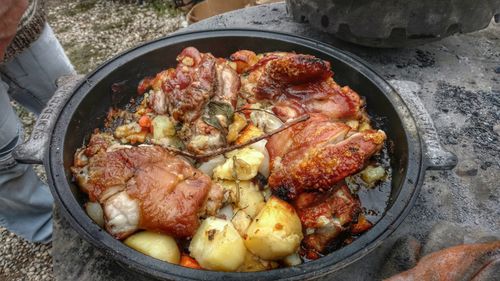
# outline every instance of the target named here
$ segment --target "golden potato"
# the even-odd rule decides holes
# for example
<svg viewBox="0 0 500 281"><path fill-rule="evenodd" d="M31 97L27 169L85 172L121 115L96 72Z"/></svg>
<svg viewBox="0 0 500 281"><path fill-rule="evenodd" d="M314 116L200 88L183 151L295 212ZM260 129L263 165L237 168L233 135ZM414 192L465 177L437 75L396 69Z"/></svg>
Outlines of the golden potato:
<svg viewBox="0 0 500 281"><path fill-rule="evenodd" d="M228 201L235 204L238 208L242 210L252 218L256 216L265 204L263 194L259 190L257 185L250 181L239 181L238 186L235 181L221 181L219 183L225 191L229 193ZM238 193L238 188L239 190L239 196Z"/></svg>
<svg viewBox="0 0 500 281"><path fill-rule="evenodd" d="M231 143L235 141L238 137L238 135L241 130L247 126L247 121L244 115L237 113L235 113L233 119L234 117L233 123L229 124L228 131L226 139L228 143Z"/></svg>
<svg viewBox="0 0 500 281"><path fill-rule="evenodd" d="M364 122L360 124L358 128L358 131L362 132L363 131L370 130L372 129L369 123L368 122Z"/></svg>
<svg viewBox="0 0 500 281"><path fill-rule="evenodd" d="M357 130L359 126L359 121L357 120L349 120L344 123L353 129L353 130Z"/></svg>
<svg viewBox="0 0 500 281"><path fill-rule="evenodd" d="M269 270L275 268L277 268L279 264L277 262L273 261L267 261L263 260L258 257L247 251L244 262L238 269L237 271L240 272L252 272Z"/></svg>
<svg viewBox="0 0 500 281"><path fill-rule="evenodd" d="M223 164L216 167L213 171L213 176L215 179L236 180L249 180L253 178L257 175L259 168L262 163L264 159L264 155L260 152L254 149L247 147L232 151L227 153L226 156L227 160Z"/></svg>
<svg viewBox="0 0 500 281"><path fill-rule="evenodd" d="M240 187L240 195L238 203L237 201L237 206L244 211L248 215L253 218L257 215L264 206L265 205L264 198L263 194L259 190L258 186L250 181L243 181L239 183Z"/></svg>
<svg viewBox="0 0 500 281"><path fill-rule="evenodd" d="M247 229L245 240L245 244L248 250L259 257L265 260L279 260L296 252L303 238L301 222L294 208L289 203L272 196Z"/></svg>
<svg viewBox="0 0 500 281"><path fill-rule="evenodd" d="M142 131L142 127L136 122L130 122L132 123L125 124L120 126L116 128L114 132L114 136L119 139L123 143L143 143L146 139L147 133L146 131Z"/></svg>
<svg viewBox="0 0 500 281"><path fill-rule="evenodd" d="M246 231L248 227L251 223L252 222L252 218L242 210L237 210L233 217L231 221L233 225L238 232L243 238L246 233Z"/></svg>
<svg viewBox="0 0 500 281"><path fill-rule="evenodd" d="M382 180L385 176L386 173L384 168L380 166L375 166L369 165L360 173L362 178L367 184L371 186L375 184L377 181Z"/></svg>
<svg viewBox="0 0 500 281"><path fill-rule="evenodd" d="M244 128L239 135L235 142L235 144L243 144L248 142L251 140L264 134L264 132L256 126L252 124L250 124Z"/></svg>
<svg viewBox="0 0 500 281"><path fill-rule="evenodd" d="M243 264L247 250L241 237L230 221L225 220L213 217L210 217L204 220L193 237L189 247L190 253L203 268L222 271L235 271Z"/></svg>
<svg viewBox="0 0 500 281"><path fill-rule="evenodd" d="M148 231L144 231L132 235L123 242L128 246L142 253L150 256L157 259L171 263L178 264L180 259L180 252L177 245L176 241L171 237L167 235Z"/></svg>
<svg viewBox="0 0 500 281"><path fill-rule="evenodd" d="M298 253L294 253L294 254L288 256L283 259L283 263L288 266L293 266L300 265L302 262L302 260Z"/></svg>
<svg viewBox="0 0 500 281"><path fill-rule="evenodd" d="M174 136L176 132L175 127L173 123L168 116L164 115L158 115L153 119L151 123L153 128L153 139L159 140L163 138Z"/></svg>
<svg viewBox="0 0 500 281"><path fill-rule="evenodd" d="M114 132L114 136L119 139L123 139L131 135L133 135L141 132L142 130L141 126L136 122L130 122L132 123L125 124L117 127Z"/></svg>

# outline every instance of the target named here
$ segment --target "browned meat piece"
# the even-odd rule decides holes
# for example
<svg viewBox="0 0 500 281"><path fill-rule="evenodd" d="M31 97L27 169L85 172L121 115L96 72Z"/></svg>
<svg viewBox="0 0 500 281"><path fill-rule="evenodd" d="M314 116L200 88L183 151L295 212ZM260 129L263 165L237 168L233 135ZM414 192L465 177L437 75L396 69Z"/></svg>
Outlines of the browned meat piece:
<svg viewBox="0 0 500 281"><path fill-rule="evenodd" d="M182 125L179 135L191 152L200 153L219 148L225 144L225 131L229 125L236 105L240 83L237 73L228 64L226 60L216 58L209 53L201 53L193 47L187 47L177 57L178 64L176 69L169 69L158 74L155 79L143 80L139 87L141 93L147 86L152 87L153 91L149 99L150 107L157 113L162 114L167 113L171 115L173 119ZM214 104L223 110L216 111L209 104ZM225 110L228 114L220 114Z"/></svg>
<svg viewBox="0 0 500 281"><path fill-rule="evenodd" d="M213 213L219 208L222 201L222 191L218 185L212 184L210 178L193 167L182 158L156 146L141 146L136 147L101 150L88 159L88 165L83 167L87 174L86 187L84 191L88 193L91 201L97 201L104 205L104 210L106 221L106 227L110 233L120 239L124 238L138 229L144 229L166 233L175 237L182 238L193 236L199 224L199 217L208 213ZM74 172L81 168L74 167Z"/></svg>
<svg viewBox="0 0 500 281"><path fill-rule="evenodd" d="M284 120L296 117L305 113L321 113L338 120L359 119L364 118L363 102L357 93L348 87L341 87L332 80L333 73L330 68L330 63L309 55L289 53L268 53L257 61L248 51L239 51L231 56L232 60L237 63L239 69L249 71L242 76L242 94L249 102L264 101L270 101L274 103L273 111Z"/></svg>
<svg viewBox="0 0 500 281"><path fill-rule="evenodd" d="M154 91L149 101L152 108L159 114L169 113L176 121L183 122L192 122L201 116L204 106L214 94L215 82L216 77L215 70L216 58L209 54L202 54L193 47L188 47L181 52L177 58L178 64L176 69L169 69L158 74L156 78L150 82L153 86Z"/></svg>
<svg viewBox="0 0 500 281"><path fill-rule="evenodd" d="M325 193L301 193L294 203L306 234L302 243L305 249L319 253L323 253L328 245L344 231L348 231L352 223L356 221L361 211L359 199L353 196L346 185L342 185L336 189Z"/></svg>
<svg viewBox="0 0 500 281"><path fill-rule="evenodd" d="M94 155L101 150L105 150L110 146L118 142L114 139L113 135L105 133L100 133L96 131L92 134L87 147L84 152L87 157L90 157ZM77 159L79 158L74 158Z"/></svg>
<svg viewBox="0 0 500 281"><path fill-rule="evenodd" d="M236 106L240 84L239 78L236 72L222 59L218 59L216 65L216 83L214 101L223 102L231 105L233 109L237 107Z"/></svg>
<svg viewBox="0 0 500 281"><path fill-rule="evenodd" d="M369 158L380 150L386 137L383 131L368 130L361 132L351 131L350 127L342 123L330 121L328 117L321 115L313 115L310 119L271 137L266 146L270 156L270 175L268 181L270 187L276 195L285 199L293 199L303 191L327 191L344 178L361 170Z"/></svg>
<svg viewBox="0 0 500 281"><path fill-rule="evenodd" d="M255 91L257 99L278 100L282 94L301 95L311 95L307 92L301 92L300 89L305 90L309 90L308 86L312 86L332 76L330 68L330 63L309 55L293 54L288 55L269 61L266 66L265 71L258 81ZM294 86L299 86L294 92Z"/></svg>
<svg viewBox="0 0 500 281"><path fill-rule="evenodd" d="M254 66L259 60L258 56L252 51L246 50L240 50L230 56L230 60L235 63L236 63L236 70L238 74L241 74L250 70L250 68Z"/></svg>

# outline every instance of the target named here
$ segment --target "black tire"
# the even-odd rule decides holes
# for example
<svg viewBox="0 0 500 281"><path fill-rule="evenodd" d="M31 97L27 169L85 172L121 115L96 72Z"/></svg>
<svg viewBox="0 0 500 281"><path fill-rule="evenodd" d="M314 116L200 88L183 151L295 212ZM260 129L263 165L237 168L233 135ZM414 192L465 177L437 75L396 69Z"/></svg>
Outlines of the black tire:
<svg viewBox="0 0 500 281"><path fill-rule="evenodd" d="M357 0L286 0L288 11L296 21L310 23L313 27L331 34L343 40L362 45L374 47L404 47L413 46L441 39L456 33L466 33L482 29L488 26L493 17L500 18L500 0Z"/></svg>

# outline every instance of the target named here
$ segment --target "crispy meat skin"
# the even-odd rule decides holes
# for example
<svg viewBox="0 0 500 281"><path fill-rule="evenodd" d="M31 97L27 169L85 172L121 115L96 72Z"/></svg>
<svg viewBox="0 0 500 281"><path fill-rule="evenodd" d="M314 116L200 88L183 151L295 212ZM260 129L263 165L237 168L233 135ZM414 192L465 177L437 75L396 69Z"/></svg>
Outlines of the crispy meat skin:
<svg viewBox="0 0 500 281"><path fill-rule="evenodd" d="M204 212L203 208L211 188L219 188L212 184L210 178L193 167L183 159L157 146L142 146L108 152L101 150L89 159L88 171L90 187L86 188L92 201L98 201L104 204L107 198L102 197L108 189L120 186L121 188L115 191L125 190L130 197L139 201L140 209L140 220L137 228L163 232L180 238L193 236L199 224L199 215Z"/></svg>
<svg viewBox="0 0 500 281"><path fill-rule="evenodd" d="M333 74L330 68L330 63L309 55L289 53L269 53L256 62L253 57L244 51L240 51L230 56L238 65L238 69L249 71L242 78L242 93L250 102L261 101L271 101L275 105L273 111L284 120L296 117L305 113L321 113L338 120L351 119L360 119L364 115L362 110L363 102L357 93L348 87L340 87L332 78Z"/></svg>
<svg viewBox="0 0 500 281"><path fill-rule="evenodd" d="M379 151L386 137L384 132L371 130L351 133L350 127L342 123L329 121L327 117L320 115L313 115L310 119L271 137L266 145L271 159L271 172L268 182L274 193L285 199L292 199L304 191L327 191L336 183L362 169L366 161L375 153Z"/></svg>
<svg viewBox="0 0 500 281"><path fill-rule="evenodd" d="M177 58L179 63L175 69L166 70L164 75L157 75L158 82L153 80L153 84L160 83L162 90L155 91L150 101L150 106L158 113L169 113L176 121L189 123L200 117L203 112L203 108L208 101L214 94L215 83L216 75L215 70L216 58L209 54L203 54L194 48L188 47L182 51ZM165 101L163 106L158 104Z"/></svg>
<svg viewBox="0 0 500 281"><path fill-rule="evenodd" d="M306 249L315 251L319 253L323 253L325 249L331 241L338 237L344 231L349 230L351 225L357 218L361 211L359 198L353 196L346 185L342 185L334 190L324 193L303 193L293 202L296 208L300 219L304 228L310 229L314 229L314 233L306 235L302 243Z"/></svg>

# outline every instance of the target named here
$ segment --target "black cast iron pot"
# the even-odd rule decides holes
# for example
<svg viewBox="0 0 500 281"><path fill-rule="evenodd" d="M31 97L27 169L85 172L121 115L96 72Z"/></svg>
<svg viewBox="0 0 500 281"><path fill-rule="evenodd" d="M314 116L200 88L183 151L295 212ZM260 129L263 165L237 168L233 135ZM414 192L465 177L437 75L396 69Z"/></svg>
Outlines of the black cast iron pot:
<svg viewBox="0 0 500 281"><path fill-rule="evenodd" d="M357 58L322 43L291 35L262 31L233 29L195 32L175 35L145 44L115 57L78 82L73 79L61 86L40 116L34 129L31 140L17 148L15 156L21 163L39 163L44 162L52 193L64 216L81 236L103 252L128 268L158 279L195 280L294 280L312 279L338 270L361 258L376 247L396 229L412 206L423 180L425 169L441 169L452 168L456 162L455 156L441 149L432 122L417 98L400 95L385 81ZM341 85L348 85L366 98L370 114L386 120L381 125L393 147L391 154L392 178L390 197L382 217L374 227L350 244L322 258L293 267L253 273L231 273L195 270L163 262L144 255L128 247L95 224L87 215L82 207L86 197L73 182L70 170L75 150L87 141L94 128L101 126L110 106L123 106L135 95L138 82L144 77L176 64L176 55L186 46L193 46L204 52L210 52L219 57L227 57L236 50L249 49L256 52L287 51L310 54L331 62L335 73L335 79ZM420 118L414 119L406 103L411 103L411 107Z"/></svg>

